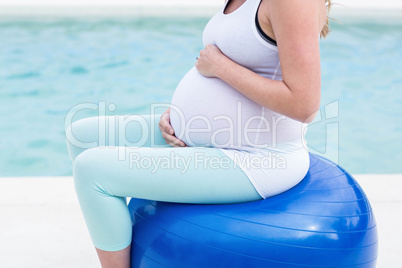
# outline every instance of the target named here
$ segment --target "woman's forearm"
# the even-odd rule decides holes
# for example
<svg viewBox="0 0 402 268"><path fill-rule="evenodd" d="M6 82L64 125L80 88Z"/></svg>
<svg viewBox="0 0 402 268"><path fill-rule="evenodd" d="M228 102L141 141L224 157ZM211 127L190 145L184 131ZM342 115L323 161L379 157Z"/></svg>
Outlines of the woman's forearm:
<svg viewBox="0 0 402 268"><path fill-rule="evenodd" d="M294 94L284 81L273 80L262 76L240 65L224 56L215 72L216 76L233 87L241 93L262 106L296 120L306 123L311 122L314 118L317 109L315 109L305 102L303 96Z"/></svg>

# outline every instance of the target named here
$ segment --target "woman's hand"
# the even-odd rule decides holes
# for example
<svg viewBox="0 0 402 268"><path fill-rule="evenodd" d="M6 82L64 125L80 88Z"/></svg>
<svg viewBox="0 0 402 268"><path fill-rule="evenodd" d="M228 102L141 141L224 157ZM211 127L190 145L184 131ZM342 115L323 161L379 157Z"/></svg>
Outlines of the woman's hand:
<svg viewBox="0 0 402 268"><path fill-rule="evenodd" d="M207 45L204 49L200 51L200 56L196 59L198 60L195 64L195 66L199 72L203 75L207 77L217 77L217 72L222 65L223 61L228 58L221 52L221 51L217 46L210 44L211 45Z"/></svg>
<svg viewBox="0 0 402 268"><path fill-rule="evenodd" d="M165 139L166 143L174 147L188 147L185 143L176 137L174 135L174 131L170 123L170 109L169 107L162 115L160 119L159 126L159 128L162 134L162 137Z"/></svg>

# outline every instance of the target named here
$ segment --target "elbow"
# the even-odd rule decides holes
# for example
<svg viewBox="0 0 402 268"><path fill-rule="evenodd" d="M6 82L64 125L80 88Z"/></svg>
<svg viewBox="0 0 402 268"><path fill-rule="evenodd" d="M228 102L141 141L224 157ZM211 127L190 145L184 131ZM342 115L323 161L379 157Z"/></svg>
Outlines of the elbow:
<svg viewBox="0 0 402 268"><path fill-rule="evenodd" d="M295 105L298 116L297 120L301 122L306 124L311 123L319 112L320 108L321 90L320 86L315 87L310 87L303 90L297 91L302 94L295 95Z"/></svg>
<svg viewBox="0 0 402 268"><path fill-rule="evenodd" d="M310 110L302 114L299 119L300 122L307 124L311 123L315 118L319 111L319 108L318 108L314 110Z"/></svg>
<svg viewBox="0 0 402 268"><path fill-rule="evenodd" d="M303 123L308 124L312 122L315 118L319 111L320 105L319 99L318 101L313 101L309 100L311 101L302 101L298 106L299 108L296 113L295 120L299 121Z"/></svg>
<svg viewBox="0 0 402 268"><path fill-rule="evenodd" d="M296 120L306 124L311 123L315 118L319 111L320 107L321 92L321 88L320 84L314 85L310 83L308 86L302 87L300 85L294 88L288 87L292 93L290 110L293 115L292 117Z"/></svg>

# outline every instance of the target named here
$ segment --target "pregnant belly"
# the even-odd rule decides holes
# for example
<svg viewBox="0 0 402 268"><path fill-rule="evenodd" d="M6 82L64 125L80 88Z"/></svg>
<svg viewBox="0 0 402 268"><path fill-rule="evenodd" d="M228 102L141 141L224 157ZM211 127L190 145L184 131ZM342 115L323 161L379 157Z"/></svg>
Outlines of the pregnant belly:
<svg viewBox="0 0 402 268"><path fill-rule="evenodd" d="M254 147L258 145L270 143L271 135L271 115L279 115L267 109L263 112L263 107L246 97L228 84L217 78L209 78L202 76L194 66L184 77L179 84L174 93L171 103L171 124L175 132L176 137L182 140L189 146L199 146L229 148L245 147L249 146Z"/></svg>

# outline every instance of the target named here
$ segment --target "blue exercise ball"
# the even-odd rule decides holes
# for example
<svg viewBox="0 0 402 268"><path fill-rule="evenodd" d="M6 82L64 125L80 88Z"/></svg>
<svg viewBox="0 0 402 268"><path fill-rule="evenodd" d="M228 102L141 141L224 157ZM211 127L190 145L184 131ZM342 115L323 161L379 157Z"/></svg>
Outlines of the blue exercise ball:
<svg viewBox="0 0 402 268"><path fill-rule="evenodd" d="M364 192L354 178L342 168L327 159L310 153L310 168L306 176L300 183L284 193L259 201L232 204L216 205L190 204L161 202L131 198L129 206L133 224L132 267L172 267L176 268L215 267L287 267L347 267L352 268L375 267L378 248L376 223L372 209Z"/></svg>

